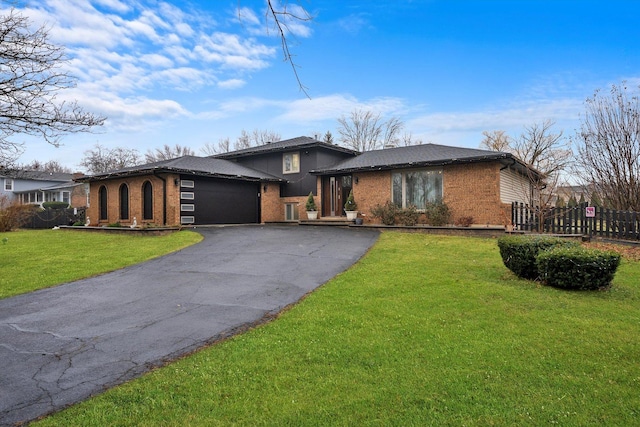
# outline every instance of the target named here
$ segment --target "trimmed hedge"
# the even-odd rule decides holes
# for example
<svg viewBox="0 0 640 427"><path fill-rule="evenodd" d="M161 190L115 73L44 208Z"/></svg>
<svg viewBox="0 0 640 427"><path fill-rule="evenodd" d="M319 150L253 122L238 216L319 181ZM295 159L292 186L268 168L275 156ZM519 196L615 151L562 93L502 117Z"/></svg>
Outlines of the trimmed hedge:
<svg viewBox="0 0 640 427"><path fill-rule="evenodd" d="M498 239L498 244L504 265L519 277L531 280L539 279L538 269L536 265L536 258L540 252L557 247L579 247L579 243L575 241L555 237L545 236L505 236Z"/></svg>
<svg viewBox="0 0 640 427"><path fill-rule="evenodd" d="M64 209L69 208L69 204L64 202L58 201L48 201L50 202L46 202L42 203L42 207L45 209Z"/></svg>
<svg viewBox="0 0 640 427"><path fill-rule="evenodd" d="M551 286L565 289L588 290L595 290L605 288L609 286L620 263L620 254L609 251L603 251L578 247L557 247L538 254L536 263L541 279Z"/></svg>

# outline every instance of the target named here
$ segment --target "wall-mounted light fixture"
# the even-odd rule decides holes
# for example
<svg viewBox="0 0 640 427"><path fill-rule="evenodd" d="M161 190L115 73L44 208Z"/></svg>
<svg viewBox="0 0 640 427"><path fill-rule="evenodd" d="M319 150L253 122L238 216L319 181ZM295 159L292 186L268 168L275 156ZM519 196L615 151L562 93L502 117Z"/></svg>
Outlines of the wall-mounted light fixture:
<svg viewBox="0 0 640 427"><path fill-rule="evenodd" d="M269 187L265 184L263 187L263 192L266 193L268 188Z"/></svg>
<svg viewBox="0 0 640 427"><path fill-rule="evenodd" d="M174 181L175 186L179 186L180 182L180 179L179 178L175 178Z"/></svg>
<svg viewBox="0 0 640 427"><path fill-rule="evenodd" d="M358 176L356 176L354 177L355 183L356 184L358 184L359 180Z"/></svg>

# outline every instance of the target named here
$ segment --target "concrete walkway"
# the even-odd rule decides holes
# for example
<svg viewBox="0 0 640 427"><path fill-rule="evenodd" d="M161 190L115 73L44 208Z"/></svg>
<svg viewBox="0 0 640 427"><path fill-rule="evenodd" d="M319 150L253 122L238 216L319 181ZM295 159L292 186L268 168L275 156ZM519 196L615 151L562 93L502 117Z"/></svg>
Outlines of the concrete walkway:
<svg viewBox="0 0 640 427"><path fill-rule="evenodd" d="M29 421L77 402L142 374L152 368L266 320L357 261L377 239L378 233L373 231L328 227L262 226L237 226L197 229L205 237L203 242L173 254L115 272L0 301L0 425L8 425Z"/></svg>

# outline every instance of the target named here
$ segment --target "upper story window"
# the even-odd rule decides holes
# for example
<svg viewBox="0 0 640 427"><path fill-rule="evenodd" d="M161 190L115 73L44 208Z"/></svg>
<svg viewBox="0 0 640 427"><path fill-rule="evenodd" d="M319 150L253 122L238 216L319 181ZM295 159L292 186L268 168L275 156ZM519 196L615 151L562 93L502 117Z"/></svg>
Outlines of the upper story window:
<svg viewBox="0 0 640 427"><path fill-rule="evenodd" d="M13 191L14 187L14 181L13 179L5 178L4 183L4 190L7 191Z"/></svg>
<svg viewBox="0 0 640 427"><path fill-rule="evenodd" d="M299 153L287 153L283 154L283 174L298 173L300 172L300 160Z"/></svg>

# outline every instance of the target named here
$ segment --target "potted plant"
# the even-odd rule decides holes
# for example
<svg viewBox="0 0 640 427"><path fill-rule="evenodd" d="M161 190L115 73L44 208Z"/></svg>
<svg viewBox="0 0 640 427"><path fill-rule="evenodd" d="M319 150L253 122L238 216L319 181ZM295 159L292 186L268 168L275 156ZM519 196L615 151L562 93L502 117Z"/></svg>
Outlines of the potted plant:
<svg viewBox="0 0 640 427"><path fill-rule="evenodd" d="M312 192L310 192L307 199L306 203L306 207L307 215L309 220L316 220L318 214L317 209Z"/></svg>
<svg viewBox="0 0 640 427"><path fill-rule="evenodd" d="M357 208L357 204L354 199L353 192L353 190L351 190L344 206L344 209L346 213L348 221L349 220L355 220L356 218L358 213Z"/></svg>

